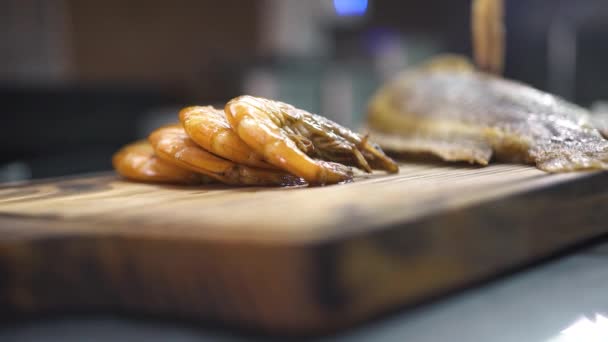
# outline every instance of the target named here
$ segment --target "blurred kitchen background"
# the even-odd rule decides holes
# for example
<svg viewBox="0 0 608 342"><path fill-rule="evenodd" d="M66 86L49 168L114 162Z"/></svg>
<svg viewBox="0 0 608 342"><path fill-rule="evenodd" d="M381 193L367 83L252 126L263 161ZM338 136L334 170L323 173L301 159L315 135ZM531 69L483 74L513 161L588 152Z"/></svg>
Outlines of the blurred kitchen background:
<svg viewBox="0 0 608 342"><path fill-rule="evenodd" d="M365 114L366 101L379 84L400 70L438 53L449 52L470 55L469 0L172 0L0 0L0 182L110 170L111 154L123 144L142 137L160 124L175 121L178 109L189 104L220 104L233 97L245 93L279 99L323 115L356 129ZM585 106L590 106L597 100L608 99L608 4L605 0L506 0L508 40L506 76L557 94Z"/></svg>

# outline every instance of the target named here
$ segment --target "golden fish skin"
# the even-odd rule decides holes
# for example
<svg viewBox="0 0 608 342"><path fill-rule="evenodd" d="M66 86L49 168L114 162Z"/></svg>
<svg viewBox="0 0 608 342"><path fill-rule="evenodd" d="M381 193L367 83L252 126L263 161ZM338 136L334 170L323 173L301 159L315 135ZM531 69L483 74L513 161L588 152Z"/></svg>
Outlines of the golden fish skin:
<svg viewBox="0 0 608 342"><path fill-rule="evenodd" d="M411 153L429 153L448 161L464 161L484 165L488 163L493 156L500 161L531 163L548 172L563 172L579 170L608 169L608 142L593 124L593 119L587 110L549 94L520 83L473 71L461 62L456 69L452 58L449 64L437 63L436 67L425 67L403 72L377 92L370 103L366 127L380 146L388 152Z"/></svg>

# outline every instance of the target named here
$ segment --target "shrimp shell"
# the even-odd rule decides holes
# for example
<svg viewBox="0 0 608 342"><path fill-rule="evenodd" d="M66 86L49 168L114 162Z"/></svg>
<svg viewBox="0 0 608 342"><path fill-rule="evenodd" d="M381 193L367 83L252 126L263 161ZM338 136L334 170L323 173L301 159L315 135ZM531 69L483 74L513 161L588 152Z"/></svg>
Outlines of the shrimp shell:
<svg viewBox="0 0 608 342"><path fill-rule="evenodd" d="M194 184L211 181L202 175L176 166L159 158L154 154L154 150L150 144L146 141L138 141L125 146L115 153L112 159L113 166L120 175L128 179L138 181L183 184Z"/></svg>
<svg viewBox="0 0 608 342"><path fill-rule="evenodd" d="M150 134L149 140L155 151L159 157L180 167L204 174L226 184L233 185L290 185L303 183L300 179L291 175L278 171L262 169L242 165L223 159L208 152L196 144L189 137L183 127L179 125L168 125L160 128Z"/></svg>
<svg viewBox="0 0 608 342"><path fill-rule="evenodd" d="M187 133L194 142L206 150L216 155L232 161L236 163L256 167L270 169L276 168L264 161L262 156L249 147L232 129L225 116L224 112L211 106L192 106L182 109L178 115L182 124Z"/></svg>

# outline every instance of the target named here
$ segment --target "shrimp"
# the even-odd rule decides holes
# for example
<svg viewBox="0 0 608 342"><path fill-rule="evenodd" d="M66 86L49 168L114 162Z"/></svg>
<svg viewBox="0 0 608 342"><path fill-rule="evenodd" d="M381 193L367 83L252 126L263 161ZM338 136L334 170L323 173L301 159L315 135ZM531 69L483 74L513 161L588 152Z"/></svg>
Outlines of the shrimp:
<svg viewBox="0 0 608 342"><path fill-rule="evenodd" d="M180 184L193 184L210 182L211 180L200 174L176 166L157 157L154 153L152 146L146 141L138 141L125 146L115 153L112 159L113 166L120 175L128 179L147 182L173 183Z"/></svg>
<svg viewBox="0 0 608 342"><path fill-rule="evenodd" d="M255 168L235 163L216 156L205 150L191 140L184 129L179 125L168 125L160 128L150 134L149 140L154 149L157 156L180 167L196 172L204 174L226 184L233 185L290 185L301 184L302 182L299 178L279 171Z"/></svg>
<svg viewBox="0 0 608 342"><path fill-rule="evenodd" d="M303 178L311 184L332 184L352 179L352 171L345 165L358 166L367 172L371 172L372 168L382 169L393 173L398 172L398 165L383 153L381 149L368 141L368 137L362 137L339 125L323 117L302 110L281 102L246 95L235 98L228 102L225 107L226 118L238 136L270 163Z"/></svg>
<svg viewBox="0 0 608 342"><path fill-rule="evenodd" d="M264 161L262 156L254 151L243 141L239 137L232 129L225 116L224 112L211 106L192 106L182 109L179 113L179 117L182 124L187 133L194 142L206 150L212 153L236 163L261 168L272 169L276 168Z"/></svg>

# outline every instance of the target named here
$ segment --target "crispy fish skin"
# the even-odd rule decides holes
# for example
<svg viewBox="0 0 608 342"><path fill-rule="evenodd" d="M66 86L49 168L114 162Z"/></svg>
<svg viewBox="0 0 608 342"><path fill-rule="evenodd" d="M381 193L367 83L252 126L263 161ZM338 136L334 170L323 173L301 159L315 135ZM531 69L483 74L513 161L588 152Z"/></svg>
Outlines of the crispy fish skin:
<svg viewBox="0 0 608 342"><path fill-rule="evenodd" d="M608 169L608 142L596 128L588 110L526 85L487 74L473 71L473 66L467 67L466 62L451 57L446 59L439 59L421 67L403 72L377 92L370 102L366 127L379 145L388 152L409 153L429 153L448 161L464 161L477 164L486 165L492 156L501 161L530 163L547 172L563 172L579 170Z"/></svg>

